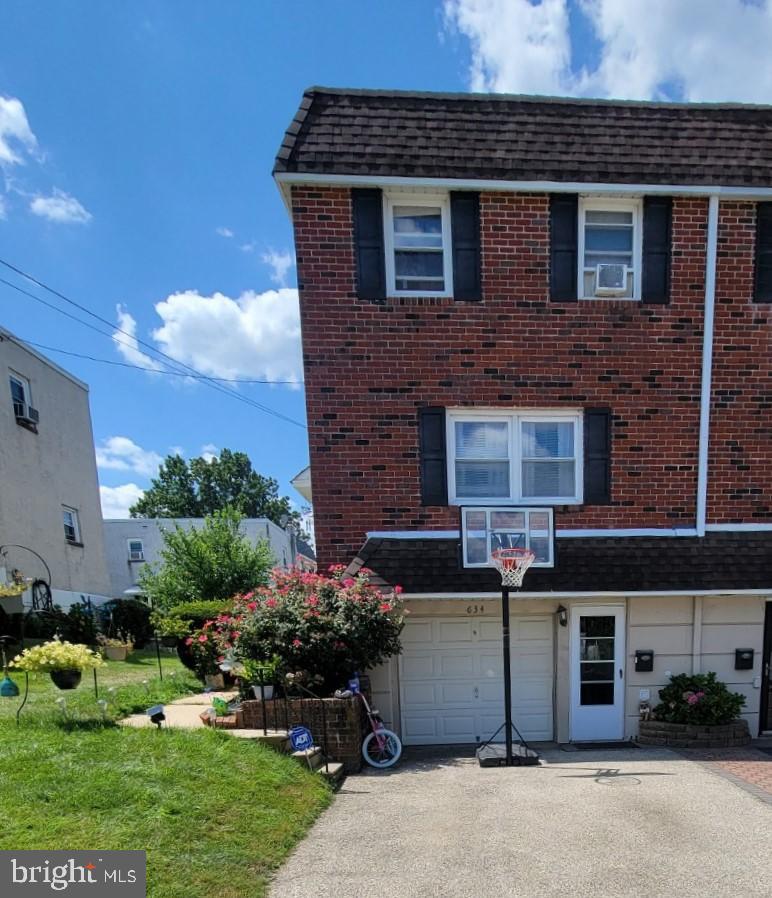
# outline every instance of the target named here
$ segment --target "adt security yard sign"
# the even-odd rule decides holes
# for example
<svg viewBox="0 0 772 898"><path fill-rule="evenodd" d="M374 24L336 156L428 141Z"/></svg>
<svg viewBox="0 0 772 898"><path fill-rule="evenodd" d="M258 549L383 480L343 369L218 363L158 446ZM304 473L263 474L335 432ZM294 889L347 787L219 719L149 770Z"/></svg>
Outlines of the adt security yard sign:
<svg viewBox="0 0 772 898"><path fill-rule="evenodd" d="M306 727L300 726L294 726L289 732L289 737L293 751L304 751L313 748L313 737L310 731Z"/></svg>

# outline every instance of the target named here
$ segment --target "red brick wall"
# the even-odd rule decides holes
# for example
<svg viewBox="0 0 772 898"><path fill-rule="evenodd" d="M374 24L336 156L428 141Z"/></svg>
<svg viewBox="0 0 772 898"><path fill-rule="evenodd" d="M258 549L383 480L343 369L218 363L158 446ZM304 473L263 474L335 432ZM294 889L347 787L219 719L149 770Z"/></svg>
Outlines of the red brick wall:
<svg viewBox="0 0 772 898"><path fill-rule="evenodd" d="M628 302L552 303L548 300L549 248L547 195L487 193L481 196L483 303L457 303L450 299L396 299L379 304L356 299L349 190L293 188L293 198L317 545L320 564L348 560L363 543L367 530L457 528L458 510L419 505L417 407L422 405L554 408L608 405L613 409L612 506L558 507L555 520L558 527L693 527L695 516L707 200L675 198L673 216L672 302L667 307ZM733 460L737 453L715 447L722 473L713 486L711 510L716 507L716 490L735 490L748 479ZM723 257L718 296L736 296L736 268L746 275L747 257ZM742 359L731 353L717 353L717 391L732 383ZM757 396L765 375L758 370L759 390L749 391L743 402L758 410ZM771 461L753 461L768 488ZM722 303L721 331L736 326ZM748 214L738 212L735 227L743 231ZM754 340L762 343L763 325L754 325ZM753 319L760 313L743 308L743 316Z"/></svg>
<svg viewBox="0 0 772 898"><path fill-rule="evenodd" d="M714 353L708 503L708 520L712 522L749 522L772 519L772 305L753 303L755 226L755 203L722 200L720 205L714 341Z"/></svg>

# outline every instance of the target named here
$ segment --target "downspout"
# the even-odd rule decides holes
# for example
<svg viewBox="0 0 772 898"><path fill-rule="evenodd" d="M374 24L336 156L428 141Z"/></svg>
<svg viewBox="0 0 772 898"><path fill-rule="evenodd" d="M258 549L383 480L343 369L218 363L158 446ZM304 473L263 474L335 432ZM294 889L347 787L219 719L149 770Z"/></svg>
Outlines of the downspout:
<svg viewBox="0 0 772 898"><path fill-rule="evenodd" d="M696 529L698 537L704 537L706 530L709 434L710 430L710 412L712 389L712 367L716 274L719 202L718 196L714 194L709 197L707 233L705 280L705 294L701 386L696 509Z"/></svg>

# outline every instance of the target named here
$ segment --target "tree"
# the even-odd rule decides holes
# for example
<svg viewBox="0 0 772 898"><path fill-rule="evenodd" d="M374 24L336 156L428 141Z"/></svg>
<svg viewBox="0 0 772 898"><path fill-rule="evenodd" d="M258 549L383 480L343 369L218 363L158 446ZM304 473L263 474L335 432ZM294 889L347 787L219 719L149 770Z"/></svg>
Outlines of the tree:
<svg viewBox="0 0 772 898"><path fill-rule="evenodd" d="M238 528L243 517L233 510L227 508L205 517L202 528L185 529L175 524L174 529L162 530L163 546L160 563L144 568L139 579L140 585L158 610L164 610L188 602L226 600L265 584L274 561L269 545L263 540L254 545Z"/></svg>
<svg viewBox="0 0 772 898"><path fill-rule="evenodd" d="M299 528L299 515L291 509L290 499L278 496L278 485L275 479L263 476L254 471L249 457L244 453L223 449L219 456L209 460L199 457L187 461L179 455L169 455L161 465L157 477L152 480L150 488L130 509L131 517L204 517L228 507L249 518L265 517L282 526L293 525Z"/></svg>

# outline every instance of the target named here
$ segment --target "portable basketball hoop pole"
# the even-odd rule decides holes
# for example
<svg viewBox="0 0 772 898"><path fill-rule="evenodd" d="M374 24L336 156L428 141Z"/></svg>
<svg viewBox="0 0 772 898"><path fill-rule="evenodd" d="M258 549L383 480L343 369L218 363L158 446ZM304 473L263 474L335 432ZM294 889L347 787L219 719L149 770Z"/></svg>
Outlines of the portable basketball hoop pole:
<svg viewBox="0 0 772 898"><path fill-rule="evenodd" d="M509 766L538 763L538 756L529 748L515 725L512 715L512 695L510 629L510 587L520 588L525 573L534 560L534 553L527 549L500 549L492 554L492 559L502 578L502 644L503 662L505 717L504 723L488 741L478 749L477 753L480 764L496 766L501 763L500 754L497 758L495 751L486 752L503 728L505 732L505 744L504 765ZM513 748L513 731L517 734L520 744L517 759L515 759Z"/></svg>

